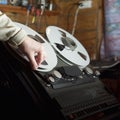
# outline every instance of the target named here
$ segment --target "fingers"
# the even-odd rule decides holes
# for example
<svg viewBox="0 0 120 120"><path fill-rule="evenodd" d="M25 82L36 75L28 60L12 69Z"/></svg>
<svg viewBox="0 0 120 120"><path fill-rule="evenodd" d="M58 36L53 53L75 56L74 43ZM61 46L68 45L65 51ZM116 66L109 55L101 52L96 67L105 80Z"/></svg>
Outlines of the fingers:
<svg viewBox="0 0 120 120"><path fill-rule="evenodd" d="M34 53L32 55L31 53L28 57L30 64L32 69L35 70L37 69L38 65L35 58Z"/></svg>
<svg viewBox="0 0 120 120"><path fill-rule="evenodd" d="M41 50L39 52L35 53L34 52L30 54L29 53L29 57L28 55L31 66L33 70L36 70L39 66L45 59L46 57L46 53Z"/></svg>
<svg viewBox="0 0 120 120"><path fill-rule="evenodd" d="M38 52L38 53L35 57L36 63L39 65L44 61L46 57L46 53L44 52Z"/></svg>
<svg viewBox="0 0 120 120"><path fill-rule="evenodd" d="M28 57L30 64L33 70L36 70L42 62L44 59L45 61L46 55L45 51L41 43L38 42L34 40L27 36L23 39L25 40L20 44L22 45L19 45L20 50Z"/></svg>

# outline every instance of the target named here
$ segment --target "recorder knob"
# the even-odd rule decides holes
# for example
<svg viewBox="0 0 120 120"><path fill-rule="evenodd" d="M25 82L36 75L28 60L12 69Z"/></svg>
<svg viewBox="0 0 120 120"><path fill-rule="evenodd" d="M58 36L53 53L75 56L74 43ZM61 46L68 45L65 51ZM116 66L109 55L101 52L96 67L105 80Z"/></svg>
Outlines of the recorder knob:
<svg viewBox="0 0 120 120"><path fill-rule="evenodd" d="M86 73L90 75L94 73L92 69L90 67L86 67L84 70Z"/></svg>
<svg viewBox="0 0 120 120"><path fill-rule="evenodd" d="M55 79L51 76L47 79L51 82L55 82Z"/></svg>
<svg viewBox="0 0 120 120"><path fill-rule="evenodd" d="M59 71L55 70L54 69L53 74L54 76L60 79L61 77L62 79L62 75Z"/></svg>
<svg viewBox="0 0 120 120"><path fill-rule="evenodd" d="M96 70L95 72L96 76L100 76L101 72L100 74L100 71Z"/></svg>

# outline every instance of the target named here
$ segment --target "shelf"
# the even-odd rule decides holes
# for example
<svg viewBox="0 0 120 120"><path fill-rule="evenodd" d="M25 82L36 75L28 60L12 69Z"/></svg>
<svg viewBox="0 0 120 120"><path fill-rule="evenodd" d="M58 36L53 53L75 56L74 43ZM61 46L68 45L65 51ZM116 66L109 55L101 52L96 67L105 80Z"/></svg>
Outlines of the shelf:
<svg viewBox="0 0 120 120"><path fill-rule="evenodd" d="M9 12L14 13L26 15L27 9L24 7L18 6L6 5L0 4L0 10L5 13L5 12ZM48 16L54 16L59 14L59 12L54 10L52 11L45 10L44 14Z"/></svg>
<svg viewBox="0 0 120 120"><path fill-rule="evenodd" d="M8 12L22 14L26 14L26 8L18 6L6 5L0 4L0 10L3 12Z"/></svg>

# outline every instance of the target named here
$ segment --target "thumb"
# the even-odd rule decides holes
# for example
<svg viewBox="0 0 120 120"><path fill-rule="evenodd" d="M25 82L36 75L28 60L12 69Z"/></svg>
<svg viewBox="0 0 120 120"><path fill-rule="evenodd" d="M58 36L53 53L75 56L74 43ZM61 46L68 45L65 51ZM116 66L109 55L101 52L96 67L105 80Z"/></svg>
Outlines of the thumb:
<svg viewBox="0 0 120 120"><path fill-rule="evenodd" d="M37 69L38 65L35 58L34 53L32 56L32 54L28 56L29 61L32 69L35 70Z"/></svg>

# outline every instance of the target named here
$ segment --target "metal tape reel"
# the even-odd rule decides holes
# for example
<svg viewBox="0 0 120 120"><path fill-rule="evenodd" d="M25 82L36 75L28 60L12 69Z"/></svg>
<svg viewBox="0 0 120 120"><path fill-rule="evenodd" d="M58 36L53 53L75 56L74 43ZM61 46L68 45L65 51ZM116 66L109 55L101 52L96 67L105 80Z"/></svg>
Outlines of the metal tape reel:
<svg viewBox="0 0 120 120"><path fill-rule="evenodd" d="M54 50L48 42L49 41L47 41L38 33L29 27L23 24L16 22L13 23L17 24L15 25L25 30L29 36L34 38L35 36L35 40L40 41L38 42L42 43L43 46L47 54L45 61L43 61L43 63L38 67L37 71L44 72L48 72L52 70L57 64L57 58L56 54ZM20 52L20 51L15 48L11 46L13 50L14 48L15 52L17 52L20 56L28 61L27 57Z"/></svg>

